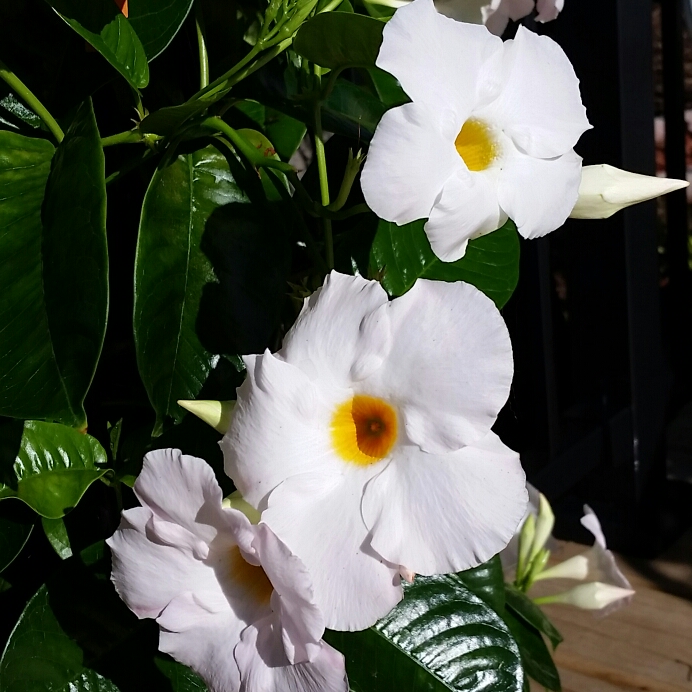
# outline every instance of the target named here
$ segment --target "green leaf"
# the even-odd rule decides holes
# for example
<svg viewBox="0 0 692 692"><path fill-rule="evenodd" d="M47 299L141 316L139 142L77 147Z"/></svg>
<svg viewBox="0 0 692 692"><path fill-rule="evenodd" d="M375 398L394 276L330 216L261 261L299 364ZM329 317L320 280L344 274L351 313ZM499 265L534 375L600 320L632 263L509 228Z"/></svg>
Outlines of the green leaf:
<svg viewBox="0 0 692 692"><path fill-rule="evenodd" d="M150 78L146 52L136 32L113 0L46 0L66 23L100 53L136 89L146 87Z"/></svg>
<svg viewBox="0 0 692 692"><path fill-rule="evenodd" d="M201 100L190 103L184 103L180 105L167 107L163 108L148 115L141 121L139 128L141 132L156 134L163 136L171 136L190 118L204 111L210 104Z"/></svg>
<svg viewBox="0 0 692 692"><path fill-rule="evenodd" d="M559 674L549 651L539 631L524 620L516 617L508 607L505 612L503 617L521 653L521 659L523 667L527 675L547 689L553 692L560 692L561 688Z"/></svg>
<svg viewBox="0 0 692 692"><path fill-rule="evenodd" d="M143 46L149 61L155 58L166 49L180 29L192 6L194 0L128 0L128 18Z"/></svg>
<svg viewBox="0 0 692 692"><path fill-rule="evenodd" d="M208 285L218 283L212 264L201 246L207 223L212 215L221 207L236 202L246 202L247 198L234 181L225 158L212 146L190 154L180 155L173 162L158 169L151 180L142 209L135 267L134 331L139 372L157 416L155 434L160 434L166 415L180 423L186 412L175 402L180 399L195 399L219 357L203 346L197 331L198 314L203 292Z"/></svg>
<svg viewBox="0 0 692 692"><path fill-rule="evenodd" d="M207 688L202 679L187 667L168 657L160 656L156 656L154 660L156 667L170 680L171 692L205 692Z"/></svg>
<svg viewBox="0 0 692 692"><path fill-rule="evenodd" d="M410 100L396 78L389 73L381 69L375 67L367 70L372 80L377 93L382 103L388 108L399 106L409 102Z"/></svg>
<svg viewBox="0 0 692 692"><path fill-rule="evenodd" d="M380 100L364 89L351 82L344 79L338 79L329 97L323 104L323 117L326 125L330 126L333 121L339 124L346 120L349 128L356 137L369 140L386 109ZM343 126L339 129L344 130Z"/></svg>
<svg viewBox="0 0 692 692"><path fill-rule="evenodd" d="M484 601L469 590L457 575L440 575L431 577L417 577L413 585L406 588L404 600L372 628L361 632L326 632L325 639L345 655L350 684L354 692L441 692L445 690L497 692L521 692L524 678L518 649L504 622Z"/></svg>
<svg viewBox="0 0 692 692"><path fill-rule="evenodd" d="M72 556L72 551L66 527L64 522L61 518L55 519L49 519L42 516L42 525L46 536L51 545L60 558L64 560Z"/></svg>
<svg viewBox="0 0 692 692"><path fill-rule="evenodd" d="M19 498L44 518L58 519L77 504L90 485L106 473L106 469L99 467L107 461L106 453L95 438L59 424L26 420L18 454L11 468L0 467L0 500L8 498Z"/></svg>
<svg viewBox="0 0 692 692"><path fill-rule="evenodd" d="M505 589L504 576L500 559L497 554L489 561L475 568L458 573L457 576L467 588L487 603L497 614L502 614L505 606Z"/></svg>
<svg viewBox="0 0 692 692"><path fill-rule="evenodd" d="M0 256L13 259L0 264L0 292L4 299L0 308L0 414L20 418L48 419L81 428L87 428L83 402L92 380L104 339L108 306L108 261L105 223L106 201L103 150L90 101L80 107L63 141L56 150L45 141L0 131Z"/></svg>
<svg viewBox="0 0 692 692"><path fill-rule="evenodd" d="M370 256L371 274L380 276L382 284L391 295L399 296L409 290L418 278L448 281L464 281L474 285L494 301L499 308L505 305L511 296L517 284L519 272L519 241L514 224L510 221L496 231L469 242L465 256L456 262L444 263L433 254L423 229L425 221L421 220L401 226L381 220L378 225Z"/></svg>
<svg viewBox="0 0 692 692"><path fill-rule="evenodd" d="M233 105L257 125L273 144L276 151L284 161L288 161L295 152L303 139L307 129L304 123L290 116L268 107L256 101L250 100L244 100Z"/></svg>
<svg viewBox="0 0 692 692"><path fill-rule="evenodd" d="M563 641L563 637L545 614L542 609L538 606L524 593L515 588L509 584L505 584L507 607L512 609L513 613L530 625L548 637L554 649Z"/></svg>
<svg viewBox="0 0 692 692"><path fill-rule="evenodd" d="M17 520L4 512L0 519L0 572L6 569L20 553L23 548L26 544L33 530L33 523ZM3 508L8 507L10 503L6 503Z"/></svg>
<svg viewBox="0 0 692 692"><path fill-rule="evenodd" d="M377 56L382 42L383 22L363 15L340 12L326 12L315 16L304 24L297 33L293 43L293 49L300 55L314 63L323 67L333 69L342 69L346 67L374 67Z"/></svg>

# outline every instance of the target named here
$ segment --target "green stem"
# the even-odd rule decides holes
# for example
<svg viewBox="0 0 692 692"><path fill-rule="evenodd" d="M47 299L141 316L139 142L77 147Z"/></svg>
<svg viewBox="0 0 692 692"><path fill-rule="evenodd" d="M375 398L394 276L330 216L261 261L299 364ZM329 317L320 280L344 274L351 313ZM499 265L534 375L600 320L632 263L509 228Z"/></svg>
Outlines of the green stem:
<svg viewBox="0 0 692 692"><path fill-rule="evenodd" d="M328 211L339 211L346 203L356 177L360 169L360 166L364 158L360 150L355 157L351 148L350 151L346 167L339 192L336 198L328 207Z"/></svg>
<svg viewBox="0 0 692 692"><path fill-rule="evenodd" d="M57 122L50 113L28 87L0 60L0 78L4 80L10 87L42 120L59 144L63 140L64 134Z"/></svg>
<svg viewBox="0 0 692 692"><path fill-rule="evenodd" d="M199 0L195 4L195 19L198 47L200 74L200 89L205 89L209 83L209 64L205 38L205 27L201 7Z"/></svg>
<svg viewBox="0 0 692 692"><path fill-rule="evenodd" d="M330 202L329 187L325 153L321 120L321 102L317 101L315 105L314 117L315 123L315 149L318 167L321 201L323 207L328 207ZM334 268L334 257L332 223L330 218L323 217L322 222L325 239L325 250L327 266L330 270Z"/></svg>
<svg viewBox="0 0 692 692"><path fill-rule="evenodd" d="M202 88L188 100L188 103L199 100L201 98L221 90L217 87L223 87L228 80L256 57L261 50L257 43L238 63L218 78Z"/></svg>
<svg viewBox="0 0 692 692"><path fill-rule="evenodd" d="M119 144L142 143L142 136L136 129L123 132L100 139L102 147L106 147Z"/></svg>

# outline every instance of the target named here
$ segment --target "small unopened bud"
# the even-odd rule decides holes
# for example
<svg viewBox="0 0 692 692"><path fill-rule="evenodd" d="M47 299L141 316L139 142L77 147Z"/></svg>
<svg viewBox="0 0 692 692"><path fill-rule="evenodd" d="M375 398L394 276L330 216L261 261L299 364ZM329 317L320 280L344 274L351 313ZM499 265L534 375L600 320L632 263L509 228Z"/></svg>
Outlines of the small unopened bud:
<svg viewBox="0 0 692 692"><path fill-rule="evenodd" d="M544 547L550 536L554 526L555 520L554 514L550 505L546 497L541 492L540 497L538 515L536 521L535 535L528 561L532 561Z"/></svg>
<svg viewBox="0 0 692 692"><path fill-rule="evenodd" d="M178 405L187 410L218 431L223 434L227 433L231 420L236 401L198 400L178 400Z"/></svg>
<svg viewBox="0 0 692 692"><path fill-rule="evenodd" d="M261 513L246 501L242 496L239 491L236 490L228 496L222 501L222 507L229 508L242 512L252 524L258 524L261 518Z"/></svg>
<svg viewBox="0 0 692 692"><path fill-rule="evenodd" d="M540 605L551 603L562 603L589 610L601 610L619 601L631 598L635 591L599 582L591 582L576 586L568 591L558 594L535 599L534 602Z"/></svg>
<svg viewBox="0 0 692 692"><path fill-rule="evenodd" d="M566 578L578 580L583 580L587 578L589 571L589 562L588 558L584 553L573 557L549 568L534 574L533 581L556 578Z"/></svg>
<svg viewBox="0 0 692 692"><path fill-rule="evenodd" d="M570 215L571 218L592 219L608 218L625 207L641 202L687 187L689 183L683 180L663 178L632 173L606 164L583 166L578 200Z"/></svg>

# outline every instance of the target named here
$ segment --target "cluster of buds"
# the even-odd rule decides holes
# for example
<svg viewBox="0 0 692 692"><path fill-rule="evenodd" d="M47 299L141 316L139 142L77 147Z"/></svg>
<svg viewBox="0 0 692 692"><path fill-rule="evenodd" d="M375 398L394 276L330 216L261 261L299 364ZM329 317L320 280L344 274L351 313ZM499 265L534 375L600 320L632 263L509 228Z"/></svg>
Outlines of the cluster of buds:
<svg viewBox="0 0 692 692"><path fill-rule="evenodd" d="M598 519L592 509L585 505L581 523L595 537L594 545L585 552L552 566L547 567L551 552L548 546L555 521L553 511L545 496L530 488L531 508L519 534L516 549L516 569L515 586L526 593L535 582L550 579L568 579L583 582L568 590L532 599L539 605L554 603L562 603L593 611L605 615L629 603L634 593L629 582L618 567L614 555L607 548L605 538ZM511 562L513 549L511 544L503 556L505 564Z"/></svg>

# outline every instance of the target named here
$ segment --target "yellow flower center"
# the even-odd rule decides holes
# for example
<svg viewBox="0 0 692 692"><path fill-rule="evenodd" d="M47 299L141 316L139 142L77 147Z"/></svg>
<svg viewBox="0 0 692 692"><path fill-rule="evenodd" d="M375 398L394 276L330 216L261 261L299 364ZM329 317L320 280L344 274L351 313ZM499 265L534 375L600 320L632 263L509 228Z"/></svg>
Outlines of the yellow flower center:
<svg viewBox="0 0 692 692"><path fill-rule="evenodd" d="M395 411L385 400L365 395L357 395L336 408L332 418L331 431L333 445L340 457L346 461L364 466L378 462L388 455L397 438L397 416Z"/></svg>
<svg viewBox="0 0 692 692"><path fill-rule="evenodd" d="M470 171L484 171L491 165L498 155L497 145L493 138L490 128L482 121L475 119L469 119L463 125L455 141L457 151L464 161Z"/></svg>
<svg viewBox="0 0 692 692"><path fill-rule="evenodd" d="M253 602L264 604L268 604L270 600L274 588L262 567L250 564L242 555L237 545L230 550L229 563L230 579L237 585L244 589Z"/></svg>

